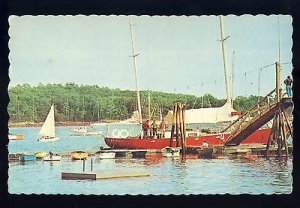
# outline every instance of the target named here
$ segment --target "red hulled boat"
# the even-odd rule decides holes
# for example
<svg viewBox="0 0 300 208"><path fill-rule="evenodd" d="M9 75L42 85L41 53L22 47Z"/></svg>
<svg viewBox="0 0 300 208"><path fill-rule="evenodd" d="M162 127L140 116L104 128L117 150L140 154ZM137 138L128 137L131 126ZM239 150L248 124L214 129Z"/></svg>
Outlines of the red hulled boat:
<svg viewBox="0 0 300 208"><path fill-rule="evenodd" d="M105 137L105 143L113 149L161 149L165 147L170 146L170 138L159 138L155 139L153 136L144 138L136 137L119 138L115 138ZM220 133L202 134L195 136L186 136L186 145L189 147L197 147L202 146L205 142L212 146L217 145L224 145L230 134L229 132L227 133ZM271 128L263 128L265 129L260 129L256 131L245 139L241 144L267 144L268 138L270 134ZM171 145L174 147L176 146L176 141L174 138ZM179 139L179 146L181 146L181 143Z"/></svg>

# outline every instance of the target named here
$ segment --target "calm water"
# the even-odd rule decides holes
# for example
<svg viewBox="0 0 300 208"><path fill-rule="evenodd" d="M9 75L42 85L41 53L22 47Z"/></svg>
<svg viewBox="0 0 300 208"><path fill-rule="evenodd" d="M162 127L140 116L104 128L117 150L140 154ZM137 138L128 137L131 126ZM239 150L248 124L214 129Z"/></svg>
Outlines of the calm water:
<svg viewBox="0 0 300 208"><path fill-rule="evenodd" d="M94 158L93 170L100 171L110 170L121 171L122 169L135 168L143 169L150 173L150 177L130 178L114 179L91 181L61 180L61 171L82 171L82 161L71 161L69 157L63 157L61 162L47 162L39 161L22 164L18 163L10 163L8 172L9 176L8 183L10 193L63 194L115 194L119 195L128 194L153 194L157 195L178 194L223 194L225 193L236 194L246 193L255 194L291 193L292 189L292 159L283 160L259 158L255 160L250 161L239 159L187 159L184 161L180 159L163 158L158 154L148 156L142 159L124 158L101 160ZM23 133L26 138L22 141L10 141L9 146L10 153L23 152L35 152L43 150L61 151L76 150L97 150L101 145L105 146L103 138L96 136L70 136L68 129L71 127L57 127L57 134L61 139L54 143L45 143L37 142L37 136L39 128L34 127L30 128L10 128L11 133ZM90 169L91 156L86 162L86 170Z"/></svg>

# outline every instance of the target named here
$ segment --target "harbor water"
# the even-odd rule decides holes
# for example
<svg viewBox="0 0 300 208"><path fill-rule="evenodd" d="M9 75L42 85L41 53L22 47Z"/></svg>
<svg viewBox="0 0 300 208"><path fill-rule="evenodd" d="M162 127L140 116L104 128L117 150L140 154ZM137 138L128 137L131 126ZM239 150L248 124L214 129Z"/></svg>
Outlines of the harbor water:
<svg viewBox="0 0 300 208"><path fill-rule="evenodd" d="M268 158L258 158L254 160L238 159L199 159L195 157L184 159L163 158L161 154L147 154L145 158L125 158L105 159L101 160L94 156L90 156L85 163L85 168L88 172L91 167L91 159L94 160L92 166L94 171L119 171L138 168L143 169L151 175L147 177L126 178L99 180L61 180L61 172L68 171L82 171L83 167L83 161L73 161L68 157L62 157L62 161L45 162L47 161L30 161L25 163L15 162L9 162L8 178L8 192L14 194L19 194L23 193L28 194L72 194L119 195L130 194L135 195L139 194L146 195L150 194L159 195L164 195L173 194L177 195L186 194L240 194L244 193L255 194L287 194L292 192L292 158L286 159ZM69 127L56 127L57 135L61 140L51 143L37 142L39 127L23 127L21 128L10 128L10 133L20 133L24 134L24 140L16 141L10 141L8 148L10 153L48 151L57 152L65 152L75 150L97 151L100 146L106 146L103 137L99 136L70 136ZM105 127L98 127L100 130L105 131ZM126 128L123 126L116 126L119 128Z"/></svg>

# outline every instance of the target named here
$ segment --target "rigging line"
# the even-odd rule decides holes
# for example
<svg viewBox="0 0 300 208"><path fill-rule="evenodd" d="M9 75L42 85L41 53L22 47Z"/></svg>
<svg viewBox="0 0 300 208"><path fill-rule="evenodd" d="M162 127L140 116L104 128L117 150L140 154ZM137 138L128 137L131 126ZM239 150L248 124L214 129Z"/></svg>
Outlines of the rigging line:
<svg viewBox="0 0 300 208"><path fill-rule="evenodd" d="M293 62L284 62L286 63L281 63L281 65L291 64Z"/></svg>

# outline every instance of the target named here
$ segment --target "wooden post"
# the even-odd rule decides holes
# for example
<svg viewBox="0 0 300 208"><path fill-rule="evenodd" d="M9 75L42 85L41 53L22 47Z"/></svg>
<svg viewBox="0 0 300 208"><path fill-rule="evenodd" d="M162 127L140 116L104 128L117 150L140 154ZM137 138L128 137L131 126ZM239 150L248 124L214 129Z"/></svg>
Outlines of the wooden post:
<svg viewBox="0 0 300 208"><path fill-rule="evenodd" d="M280 112L281 122L282 123L280 131L281 131L281 134L282 142L285 148L285 152L287 158L288 156L288 148L286 134L284 122L282 115L282 112Z"/></svg>
<svg viewBox="0 0 300 208"><path fill-rule="evenodd" d="M282 107L282 111L287 124L290 134L292 135L293 133L290 122L289 121L288 116L285 109Z"/></svg>
<svg viewBox="0 0 300 208"><path fill-rule="evenodd" d="M91 171L93 171L93 158L91 158Z"/></svg>
<svg viewBox="0 0 300 208"><path fill-rule="evenodd" d="M173 140L174 134L175 125L176 119L177 105L175 102L173 109L173 113L172 124L171 132L170 143L170 147L172 147Z"/></svg>
<svg viewBox="0 0 300 208"><path fill-rule="evenodd" d="M280 85L280 64L277 62L275 63L276 67L276 99L277 103L280 102L281 98L280 90L281 92Z"/></svg>
<svg viewBox="0 0 300 208"><path fill-rule="evenodd" d="M182 152L183 154L183 127L182 123L183 125L182 120L182 104L180 103L178 103L178 110L179 108L178 112L179 116L178 114L179 120L179 126L180 138L181 142Z"/></svg>
<svg viewBox="0 0 300 208"><path fill-rule="evenodd" d="M180 146L179 145L179 109L180 111L179 107L179 103L176 103L177 112L176 113L176 126L175 124L176 130L176 147Z"/></svg>
<svg viewBox="0 0 300 208"><path fill-rule="evenodd" d="M275 117L274 117L272 126L269 138L268 137L268 141L266 149L266 156L268 156L269 149L272 142L272 141L276 141L275 137L275 133L277 124L277 116L279 115L275 114Z"/></svg>
<svg viewBox="0 0 300 208"><path fill-rule="evenodd" d="M185 136L186 138L186 134L185 130L186 132L185 121L185 117L184 119L185 113L184 114L185 109L184 108L185 106L181 104L180 109L181 107L180 119L181 117L181 131L182 151L183 157L185 160L186 154L186 142L185 144L186 139Z"/></svg>
<svg viewBox="0 0 300 208"><path fill-rule="evenodd" d="M277 154L280 158L281 156L282 142L281 133L281 129L280 131L281 127L281 121L279 116L277 116L277 118L278 122L277 120L278 125L276 127L276 132L275 130L276 134L277 144L278 145Z"/></svg>

